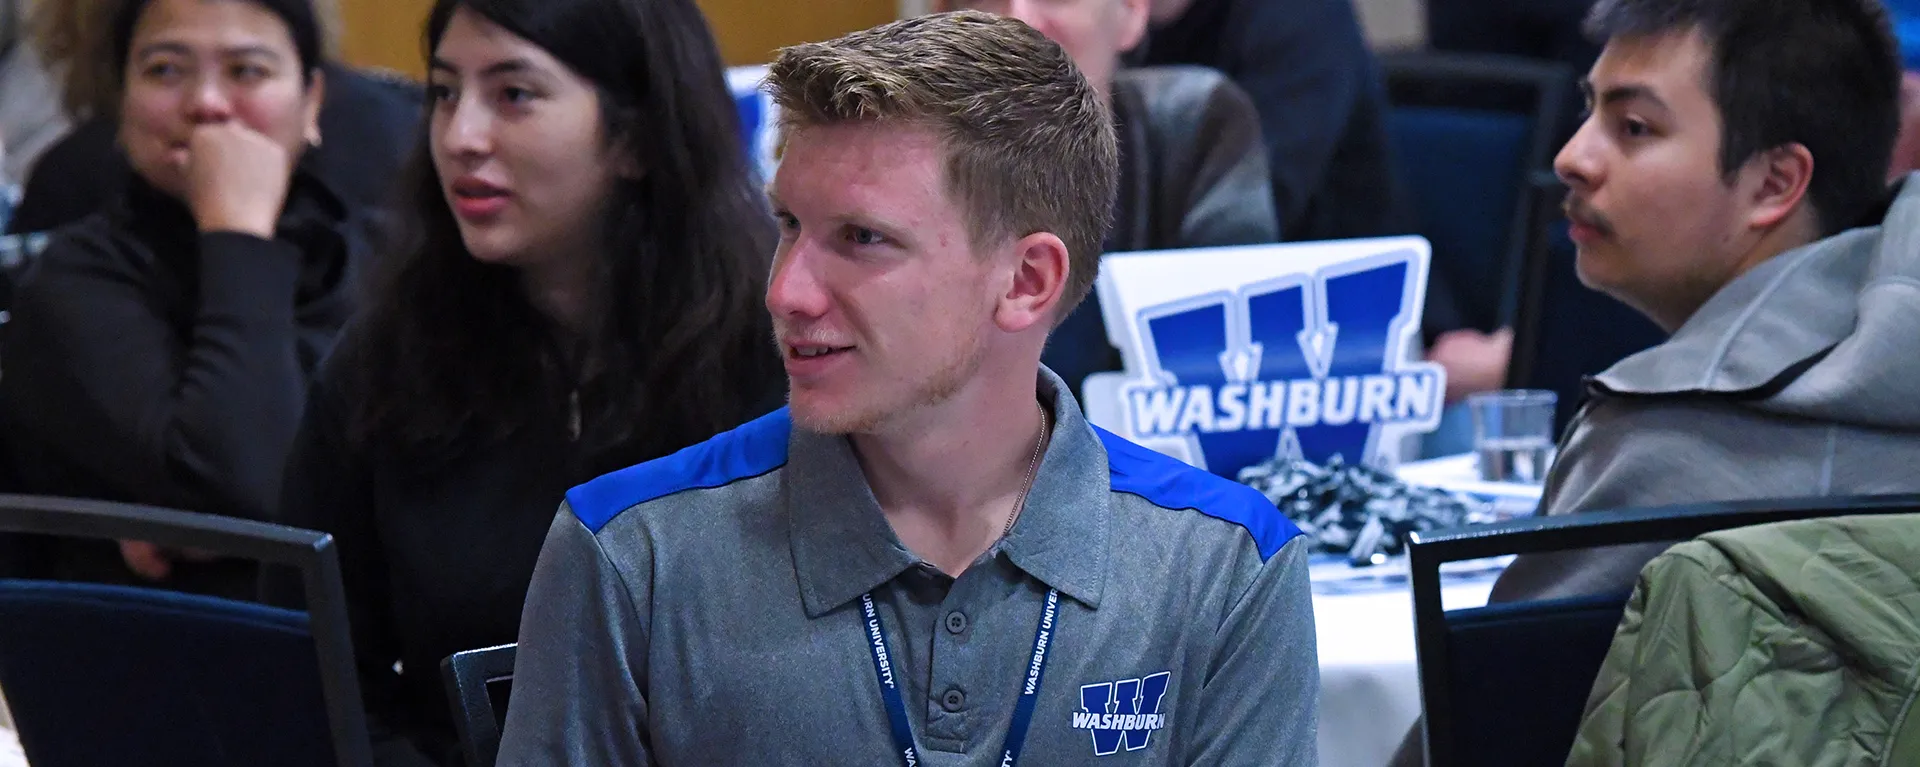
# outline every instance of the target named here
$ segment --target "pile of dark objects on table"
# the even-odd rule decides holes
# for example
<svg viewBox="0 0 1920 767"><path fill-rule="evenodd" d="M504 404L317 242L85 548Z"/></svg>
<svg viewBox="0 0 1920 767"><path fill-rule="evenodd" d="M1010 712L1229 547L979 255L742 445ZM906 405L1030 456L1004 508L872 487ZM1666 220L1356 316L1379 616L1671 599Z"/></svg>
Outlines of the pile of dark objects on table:
<svg viewBox="0 0 1920 767"><path fill-rule="evenodd" d="M1379 565L1403 551L1409 533L1495 521L1491 507L1470 497L1435 488L1408 485L1386 472L1363 465L1347 464L1337 454L1323 466L1297 459L1276 458L1241 470L1238 480L1262 492L1315 542L1314 552L1346 555L1354 566Z"/></svg>

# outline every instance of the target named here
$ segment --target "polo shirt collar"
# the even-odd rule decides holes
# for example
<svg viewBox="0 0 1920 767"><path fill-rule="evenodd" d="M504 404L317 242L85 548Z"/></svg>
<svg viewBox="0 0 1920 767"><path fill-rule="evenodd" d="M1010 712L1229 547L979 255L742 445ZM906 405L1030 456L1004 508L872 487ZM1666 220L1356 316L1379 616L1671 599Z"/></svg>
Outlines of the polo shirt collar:
<svg viewBox="0 0 1920 767"><path fill-rule="evenodd" d="M900 542L884 518L847 439L841 435L826 435L808 431L796 423L789 438L789 461L785 473L785 501L791 526L790 543L805 609L810 617L817 617L885 583L920 561Z"/></svg>
<svg viewBox="0 0 1920 767"><path fill-rule="evenodd" d="M1091 608L1099 607L1110 553L1110 475L1107 451L1064 382L1043 366L1038 381L1039 396L1052 415L1052 435L1023 511L1003 546L1010 561L1036 579Z"/></svg>
<svg viewBox="0 0 1920 767"><path fill-rule="evenodd" d="M900 542L881 512L846 437L814 433L795 425L790 437L785 494L791 548L805 611L816 618L886 583L922 561ZM1109 478L1106 450L1062 381L1049 370L1040 369L1036 392L1053 417L1053 432L1022 513L1008 538L989 550L988 557L1003 553L1015 566L1050 587L1092 608L1099 607L1109 553Z"/></svg>

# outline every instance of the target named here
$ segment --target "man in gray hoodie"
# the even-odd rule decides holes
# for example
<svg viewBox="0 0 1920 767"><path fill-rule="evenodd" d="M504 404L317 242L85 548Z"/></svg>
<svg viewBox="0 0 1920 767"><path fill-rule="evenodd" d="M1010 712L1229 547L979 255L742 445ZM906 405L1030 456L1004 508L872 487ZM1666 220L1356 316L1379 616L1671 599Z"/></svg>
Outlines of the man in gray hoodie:
<svg viewBox="0 0 1920 767"><path fill-rule="evenodd" d="M1556 159L1556 170L1571 190L1566 203L1582 281L1632 306L1673 334L1666 343L1626 359L1590 382L1590 398L1568 430L1542 500L1545 514L1708 501L1920 491L1920 328L1920 184L1913 184L1889 206L1885 172L1898 126L1900 70L1884 10L1874 0L1601 0L1589 20L1589 31L1607 44L1585 83L1592 114ZM1495 602L1627 590L1641 567L1664 546L1654 545L1520 558L1495 585Z"/></svg>
<svg viewBox="0 0 1920 767"><path fill-rule="evenodd" d="M1566 205L1581 280L1645 314L1672 335L1667 342L1625 359L1589 382L1589 397L1569 427L1543 493L1542 512L1552 514L1727 500L1920 492L1920 306L1920 181L1893 198L1884 180L1897 128L1901 74L1885 12L1876 0L1599 0L1587 20L1588 33L1606 46L1584 82L1590 114L1556 159L1556 171L1570 189ZM1667 543L1519 557L1493 587L1495 602L1627 592L1641 570ZM1389 765L1418 765L1422 756L1416 725Z"/></svg>

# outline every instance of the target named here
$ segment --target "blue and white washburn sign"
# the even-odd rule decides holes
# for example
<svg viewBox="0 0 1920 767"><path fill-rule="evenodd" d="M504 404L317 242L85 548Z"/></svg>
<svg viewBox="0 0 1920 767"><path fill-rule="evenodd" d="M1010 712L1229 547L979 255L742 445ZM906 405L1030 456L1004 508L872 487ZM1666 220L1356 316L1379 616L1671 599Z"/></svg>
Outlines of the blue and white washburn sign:
<svg viewBox="0 0 1920 767"><path fill-rule="evenodd" d="M1429 246L1421 237L1392 238L1109 255L1096 285L1110 342L1121 351L1126 372L1097 374L1086 380L1085 393L1090 420L1125 437L1231 479L1243 468L1279 455L1323 463L1335 455L1384 468L1396 463L1405 437L1434 430L1441 415L1445 374L1438 365L1418 360L1420 322L1428 274Z"/></svg>
<svg viewBox="0 0 1920 767"><path fill-rule="evenodd" d="M765 87L769 69L766 65L733 66L726 71L729 89L733 97L740 124L740 134L749 162L762 180L771 180L778 165L778 132L779 108Z"/></svg>

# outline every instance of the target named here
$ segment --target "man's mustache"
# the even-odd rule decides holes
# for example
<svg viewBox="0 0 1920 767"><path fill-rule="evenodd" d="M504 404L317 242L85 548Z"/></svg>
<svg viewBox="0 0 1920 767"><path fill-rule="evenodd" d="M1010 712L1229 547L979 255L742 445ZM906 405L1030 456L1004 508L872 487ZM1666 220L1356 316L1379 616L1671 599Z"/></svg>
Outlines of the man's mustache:
<svg viewBox="0 0 1920 767"><path fill-rule="evenodd" d="M1610 221L1583 199L1569 192L1561 207L1569 219L1576 223L1590 227L1603 236L1612 236L1614 229Z"/></svg>

